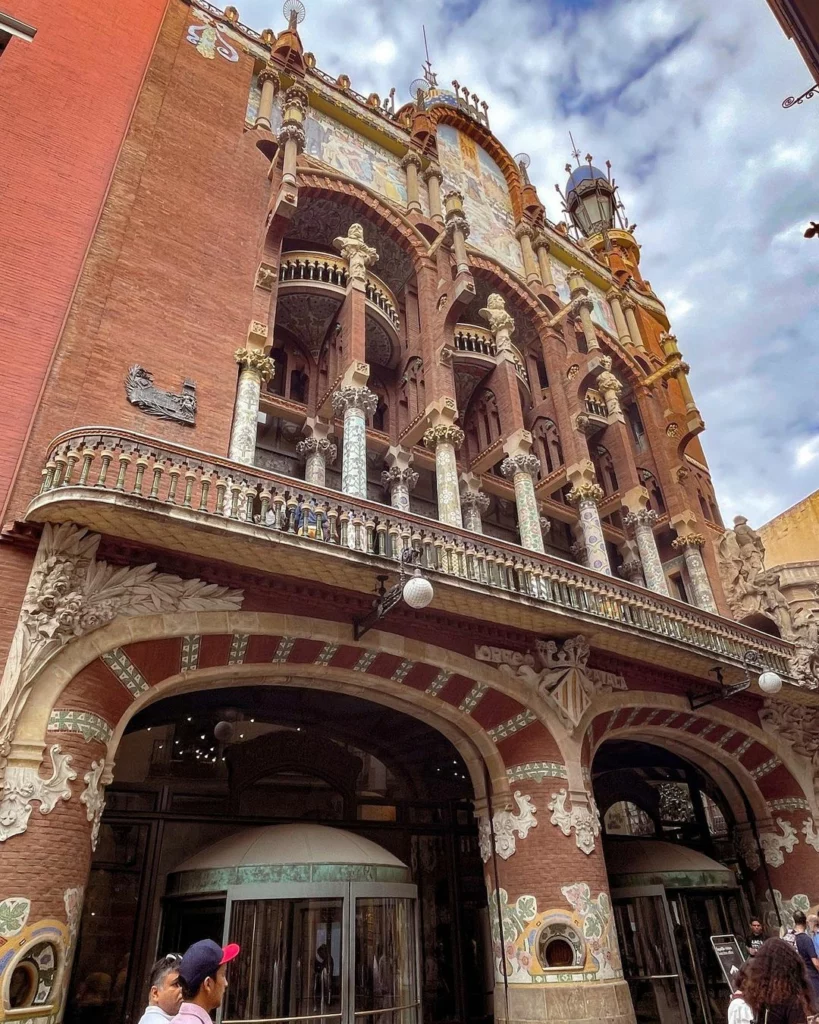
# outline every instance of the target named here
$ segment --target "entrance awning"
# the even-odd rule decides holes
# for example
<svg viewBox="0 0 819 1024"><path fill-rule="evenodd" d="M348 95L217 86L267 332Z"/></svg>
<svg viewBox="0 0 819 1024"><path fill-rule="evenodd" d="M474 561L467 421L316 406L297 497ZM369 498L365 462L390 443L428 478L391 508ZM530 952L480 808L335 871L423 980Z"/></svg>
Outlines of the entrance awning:
<svg viewBox="0 0 819 1024"><path fill-rule="evenodd" d="M668 889L702 888L709 889L735 888L738 884L734 872L726 866L699 852L679 844L650 839L625 839L621 841L608 839L605 846L605 856L611 888L624 888L649 885L661 885Z"/></svg>

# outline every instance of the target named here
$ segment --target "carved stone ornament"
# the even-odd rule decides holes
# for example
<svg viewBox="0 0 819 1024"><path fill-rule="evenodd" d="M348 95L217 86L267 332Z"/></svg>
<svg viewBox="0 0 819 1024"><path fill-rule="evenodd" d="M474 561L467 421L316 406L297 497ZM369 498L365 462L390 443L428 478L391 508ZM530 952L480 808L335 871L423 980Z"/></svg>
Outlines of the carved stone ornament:
<svg viewBox="0 0 819 1024"><path fill-rule="evenodd" d="M601 486L596 483L588 481L585 481L574 486L567 496L569 503L579 505L588 502L598 505L601 503L604 497L604 492Z"/></svg>
<svg viewBox="0 0 819 1024"><path fill-rule="evenodd" d="M461 494L461 507L465 512L474 510L479 516L483 516L488 510L490 505L490 497L486 494L480 491L470 490L464 490Z"/></svg>
<svg viewBox="0 0 819 1024"><path fill-rule="evenodd" d="M377 410L378 396L366 387L343 386L339 388L332 396L331 401L334 413L338 416L343 416L348 409L357 409L371 415Z"/></svg>
<svg viewBox="0 0 819 1024"><path fill-rule="evenodd" d="M96 850L99 837L101 818L104 807L104 794L105 786L113 779L104 758L97 761L93 761L89 771L84 774L83 778L86 784L86 789L80 794L80 802L86 806L87 819L92 825L90 840L92 851Z"/></svg>
<svg viewBox="0 0 819 1024"><path fill-rule="evenodd" d="M35 676L55 654L73 639L83 636L121 616L130 616L191 611L223 611L240 609L244 596L242 591L156 571L155 564L133 567L119 567L95 559L101 537L71 523L45 525L0 684L0 765L8 754L16 723L29 694Z"/></svg>
<svg viewBox="0 0 819 1024"><path fill-rule="evenodd" d="M257 270L256 287L270 291L276 282L277 276L276 268L270 265L262 263Z"/></svg>
<svg viewBox="0 0 819 1024"><path fill-rule="evenodd" d="M515 329L515 322L511 315L507 312L504 299L500 294L495 293L488 295L486 307L479 310L479 315L487 322L496 342L496 349L499 354L505 351L510 351L512 346L511 337Z"/></svg>
<svg viewBox="0 0 819 1024"><path fill-rule="evenodd" d="M507 661L490 656L496 648L477 647L475 657L479 660L492 660L499 664L499 672L526 682L533 687L566 727L573 730L578 726L595 693L607 693L628 688L622 676L586 668L590 650L585 636L579 635L560 644L552 640L538 640L534 654L521 655L517 652L508 652L513 656ZM536 659L542 668L535 670Z"/></svg>
<svg viewBox="0 0 819 1024"><path fill-rule="evenodd" d="M336 237L333 242L334 246L348 262L351 280L364 282L366 278L367 267L377 262L379 255L376 249L365 244L362 225L354 222L349 228L347 236Z"/></svg>
<svg viewBox="0 0 819 1024"><path fill-rule="evenodd" d="M196 400L196 386L194 382L187 379L183 381L181 394L176 394L162 390L153 384L153 375L140 365L132 365L129 370L125 382L126 395L129 402L150 415L194 426L197 405Z"/></svg>
<svg viewBox="0 0 819 1024"><path fill-rule="evenodd" d="M537 475L540 469L540 463L536 455L532 454L519 453L502 460L500 467L501 473L508 478L512 478L519 473L526 473L533 477Z"/></svg>
<svg viewBox="0 0 819 1024"><path fill-rule="evenodd" d="M659 518L656 511L647 508L643 508L628 512L623 516L623 521L626 526L653 528Z"/></svg>
<svg viewBox="0 0 819 1024"><path fill-rule="evenodd" d="M813 706L801 705L782 701L766 700L759 714L760 723L764 731L789 747L793 755L801 761L807 782L812 782L815 794L819 800L819 708Z"/></svg>
<svg viewBox="0 0 819 1024"><path fill-rule="evenodd" d="M687 547L695 547L700 548L704 546L706 542L704 535L697 533L691 533L686 535L677 537L672 541L672 548L675 550L683 550Z"/></svg>
<svg viewBox="0 0 819 1024"><path fill-rule="evenodd" d="M782 834L775 832L761 832L759 837L765 860L770 867L778 867L785 863L784 853L791 853L799 841L794 827L788 822L778 817L775 824L782 830Z"/></svg>
<svg viewBox="0 0 819 1024"><path fill-rule="evenodd" d="M311 437L302 440L297 443L296 448L297 454L301 457L305 459L315 455L319 455L323 457L327 465L332 465L337 456L337 445L324 438Z"/></svg>
<svg viewBox="0 0 819 1024"><path fill-rule="evenodd" d="M77 773L70 766L72 757L61 753L60 745L53 745L49 750L53 770L50 778L44 779L35 768L10 766L6 769L4 785L0 802L0 843L25 832L33 809L32 802L38 800L41 814L47 814L54 810L59 800L69 800L71 796L70 781L76 779Z"/></svg>
<svg viewBox="0 0 819 1024"><path fill-rule="evenodd" d="M430 450L434 451L439 444L450 444L457 450L462 446L465 436L463 430L456 426L440 424L439 425L431 427L423 434L422 440L424 445Z"/></svg>
<svg viewBox="0 0 819 1024"><path fill-rule="evenodd" d="M577 847L588 856L595 850L595 839L600 835L600 818L598 810L592 797L588 797L588 804L584 806L572 806L571 811L565 807L568 797L566 789L562 789L557 793L553 793L548 808L553 812L550 819L551 823L559 828L565 836L570 836L574 830Z"/></svg>
<svg viewBox="0 0 819 1024"><path fill-rule="evenodd" d="M257 374L263 384L273 378L275 371L275 364L271 358L258 349L237 348L234 353L234 358L243 371L249 371Z"/></svg>
<svg viewBox="0 0 819 1024"><path fill-rule="evenodd" d="M399 484L406 486L409 490L413 490L417 484L420 475L409 467L403 467L398 465L394 465L382 471L381 480L384 487L388 489Z"/></svg>
<svg viewBox="0 0 819 1024"><path fill-rule="evenodd" d="M496 811L493 817L491 834L489 822L485 817L481 819L478 830L480 855L484 863L488 862L492 855L492 833L494 833L494 847L497 854L502 860L508 860L516 851L516 834L521 840L526 838L530 830L538 825L535 814L536 809L528 796L522 796L520 791L515 791L514 798L518 808L517 815L508 810Z"/></svg>

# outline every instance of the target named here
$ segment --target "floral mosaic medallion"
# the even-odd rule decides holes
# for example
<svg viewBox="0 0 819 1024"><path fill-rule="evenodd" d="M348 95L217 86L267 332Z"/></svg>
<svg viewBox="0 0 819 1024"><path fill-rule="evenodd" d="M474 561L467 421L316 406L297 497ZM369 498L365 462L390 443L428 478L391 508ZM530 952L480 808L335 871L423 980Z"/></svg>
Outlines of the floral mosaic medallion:
<svg viewBox="0 0 819 1024"><path fill-rule="evenodd" d="M28 898L20 896L18 897L9 897L0 902L0 938L7 939L16 935L26 926L32 904Z"/></svg>
<svg viewBox="0 0 819 1024"><path fill-rule="evenodd" d="M623 974L608 894L603 892L593 897L588 884L580 882L560 889L571 909L555 908L539 911L534 895L522 895L512 904L504 888L492 893L489 901L490 923L496 979L502 981L505 975L509 984L577 983L621 979ZM573 953L573 962L570 966L549 967L549 945L558 938L568 944Z"/></svg>

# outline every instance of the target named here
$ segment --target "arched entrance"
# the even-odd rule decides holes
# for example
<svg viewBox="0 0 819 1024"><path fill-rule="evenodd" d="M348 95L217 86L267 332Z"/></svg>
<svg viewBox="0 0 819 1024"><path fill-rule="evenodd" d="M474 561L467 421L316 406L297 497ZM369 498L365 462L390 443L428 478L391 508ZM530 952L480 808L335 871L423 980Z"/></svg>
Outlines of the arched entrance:
<svg viewBox="0 0 819 1024"><path fill-rule="evenodd" d="M401 711L363 698L313 687L257 684L181 693L150 703L133 717L120 741L88 884L66 1019L107 1023L138 1019L144 1005L149 966L158 955L178 951L202 937L239 942L248 951L236 966L223 1020L275 1020L311 1017L343 1024L354 1019L411 1024L416 1020L483 1020L492 981L485 968L486 892L473 813L470 772L461 754L441 732Z"/></svg>
<svg viewBox="0 0 819 1024"><path fill-rule="evenodd" d="M704 768L678 751L641 739L615 739L600 744L593 763L592 780L603 824L604 848L625 976L631 990L637 1021L646 1024L720 1024L725 1019L730 995L711 944L711 936L735 934L742 943L747 934L754 895L735 841L738 823L753 817L750 808L731 799Z"/></svg>

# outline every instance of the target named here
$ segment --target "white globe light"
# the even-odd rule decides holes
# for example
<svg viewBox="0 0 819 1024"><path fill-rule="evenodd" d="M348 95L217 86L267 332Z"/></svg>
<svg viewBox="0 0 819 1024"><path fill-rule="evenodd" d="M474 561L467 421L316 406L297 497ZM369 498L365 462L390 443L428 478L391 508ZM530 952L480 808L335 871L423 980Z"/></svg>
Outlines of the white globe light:
<svg viewBox="0 0 819 1024"><path fill-rule="evenodd" d="M232 723L228 721L222 720L217 723L214 728L214 736L218 742L225 744L229 743L233 739L234 731L234 727Z"/></svg>
<svg viewBox="0 0 819 1024"><path fill-rule="evenodd" d="M776 672L766 671L759 675L758 683L761 690L767 694L774 694L779 692L782 687L782 679Z"/></svg>
<svg viewBox="0 0 819 1024"><path fill-rule="evenodd" d="M428 579L418 574L410 578L405 584L403 588L403 597L405 601L411 608L420 610L428 606L432 601L434 594L432 585Z"/></svg>

